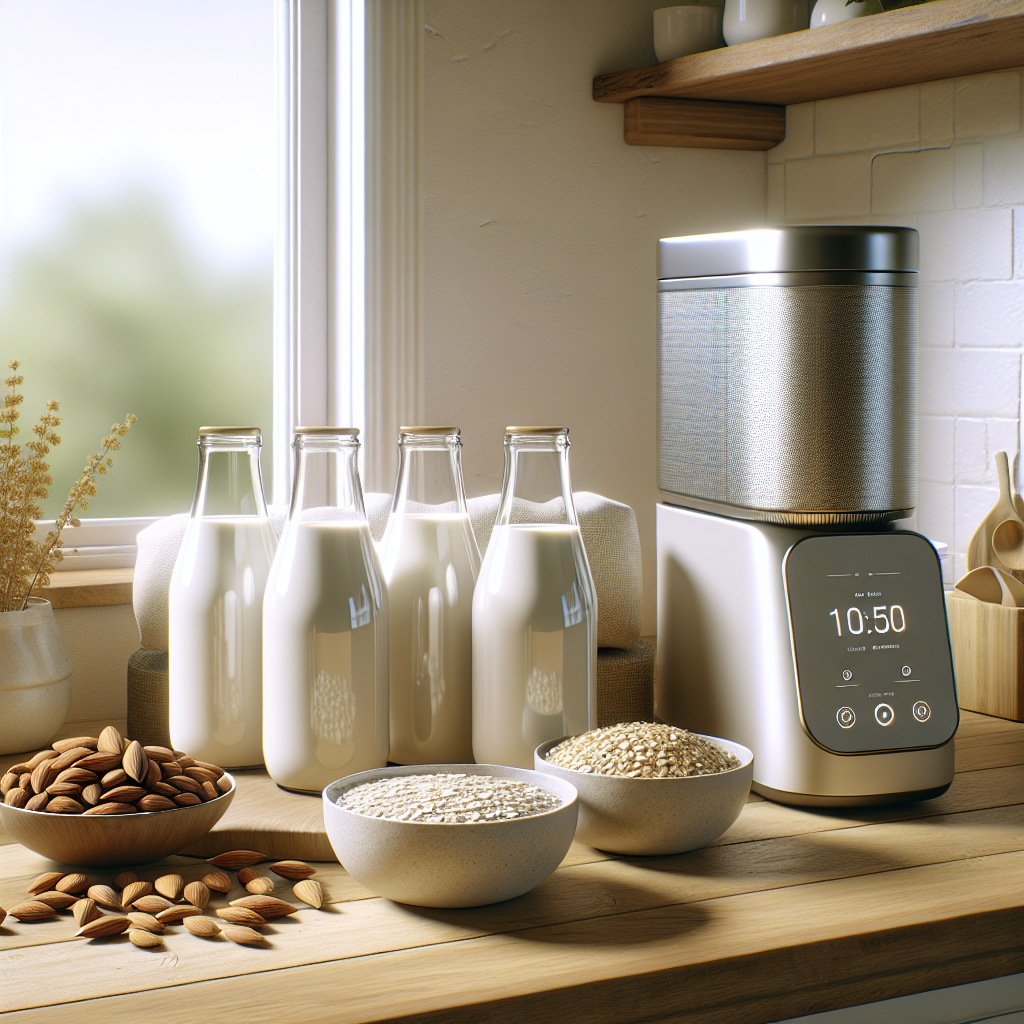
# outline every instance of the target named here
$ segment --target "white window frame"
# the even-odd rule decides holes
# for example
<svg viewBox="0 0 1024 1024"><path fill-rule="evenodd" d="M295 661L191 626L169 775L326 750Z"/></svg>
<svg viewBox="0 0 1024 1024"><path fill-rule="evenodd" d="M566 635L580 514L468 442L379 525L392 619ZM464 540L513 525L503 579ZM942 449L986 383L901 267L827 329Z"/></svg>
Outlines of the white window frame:
<svg viewBox="0 0 1024 1024"><path fill-rule="evenodd" d="M274 423L271 442L275 469L271 506L287 507L291 485L291 440L295 425L339 424L361 428L365 490L391 490L397 469L396 432L399 424L423 420L422 210L420 184L424 21L422 0L275 0L275 71L278 102L278 209L275 235L273 393ZM87 519L63 535L66 555L60 570L134 566L137 533L156 518ZM36 525L39 539L54 523L45 520Z"/></svg>

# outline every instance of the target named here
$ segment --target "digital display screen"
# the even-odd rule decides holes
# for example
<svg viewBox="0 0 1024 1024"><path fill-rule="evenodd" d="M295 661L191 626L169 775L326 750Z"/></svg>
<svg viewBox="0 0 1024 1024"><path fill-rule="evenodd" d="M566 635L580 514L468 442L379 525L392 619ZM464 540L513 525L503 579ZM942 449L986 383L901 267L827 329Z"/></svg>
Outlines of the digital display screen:
<svg viewBox="0 0 1024 1024"><path fill-rule="evenodd" d="M935 551L925 538L908 532L811 536L795 544L786 557L785 575L801 709L807 729L818 744L841 754L935 746L947 741L957 729L958 717L939 563Z"/></svg>

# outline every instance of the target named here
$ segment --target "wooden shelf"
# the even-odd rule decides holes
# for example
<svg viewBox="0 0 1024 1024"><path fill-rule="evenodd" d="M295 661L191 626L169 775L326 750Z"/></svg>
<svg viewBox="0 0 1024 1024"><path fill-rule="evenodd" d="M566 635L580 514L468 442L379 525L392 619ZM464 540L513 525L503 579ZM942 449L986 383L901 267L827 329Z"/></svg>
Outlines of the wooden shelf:
<svg viewBox="0 0 1024 1024"><path fill-rule="evenodd" d="M134 570L129 568L56 571L50 575L50 585L35 589L32 595L44 598L56 609L80 607L97 607L132 603Z"/></svg>
<svg viewBox="0 0 1024 1024"><path fill-rule="evenodd" d="M1024 0L936 0L932 3L682 57L656 65L598 76L593 83L593 98L600 103L631 103L634 122L643 114L650 97L676 100L680 112L673 116L683 124L677 142L663 141L674 133L665 129L665 103L659 104L659 113L645 115L661 124L660 143L634 131L627 143L737 148L737 121L754 124L750 148L764 148L780 106L1016 67L1024 63ZM695 100L719 102L722 131L709 120L706 109L693 113L699 123L695 132L685 111ZM762 117L751 111L753 104L764 108Z"/></svg>

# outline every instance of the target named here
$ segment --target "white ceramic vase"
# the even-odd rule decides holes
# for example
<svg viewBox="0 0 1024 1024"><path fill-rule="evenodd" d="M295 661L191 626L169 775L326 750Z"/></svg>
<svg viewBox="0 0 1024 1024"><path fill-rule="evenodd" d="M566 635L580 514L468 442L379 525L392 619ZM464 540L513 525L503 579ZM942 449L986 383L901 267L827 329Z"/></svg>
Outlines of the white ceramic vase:
<svg viewBox="0 0 1024 1024"><path fill-rule="evenodd" d="M811 13L810 22L810 27L820 27L879 13L884 12L879 0L858 0L847 5L847 0L817 0Z"/></svg>
<svg viewBox="0 0 1024 1024"><path fill-rule="evenodd" d="M809 9L808 0L726 0L723 21L723 36L729 46L809 28Z"/></svg>
<svg viewBox="0 0 1024 1024"><path fill-rule="evenodd" d="M72 687L72 666L66 655L60 633L49 601L31 597L25 610L0 613L0 754L30 751L44 747L56 734L64 722L70 706Z"/></svg>

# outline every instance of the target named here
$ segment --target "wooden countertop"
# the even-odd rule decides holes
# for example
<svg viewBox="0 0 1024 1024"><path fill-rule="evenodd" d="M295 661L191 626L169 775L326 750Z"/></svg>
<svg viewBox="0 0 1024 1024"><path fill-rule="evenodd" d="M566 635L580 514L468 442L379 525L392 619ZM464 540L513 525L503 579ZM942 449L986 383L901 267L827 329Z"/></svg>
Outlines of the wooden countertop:
<svg viewBox="0 0 1024 1024"><path fill-rule="evenodd" d="M0 927L0 1011L7 1022L49 1022L62 1003L76 1024L169 1019L211 1024L314 1021L519 1022L586 1021L763 1022L1019 972L1024 952L1024 726L963 711L957 741L957 777L945 796L922 804L845 813L799 811L752 797L735 825L711 848L680 856L646 859L613 857L575 843L555 875L531 893L502 905L458 911L412 909L373 896L350 879L338 863L316 865L331 902L327 912L308 910L266 928L270 946L260 950L201 940L176 927L160 952L137 949L122 938L106 942L74 940L72 919L24 924L9 917ZM8 840L0 849L0 906L23 900L26 884L50 863ZM138 874L151 879L172 864L189 880L204 874L205 862L180 856Z"/></svg>

